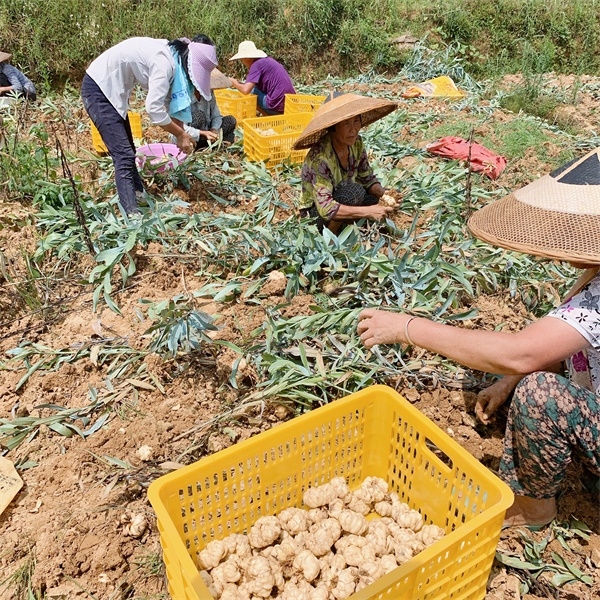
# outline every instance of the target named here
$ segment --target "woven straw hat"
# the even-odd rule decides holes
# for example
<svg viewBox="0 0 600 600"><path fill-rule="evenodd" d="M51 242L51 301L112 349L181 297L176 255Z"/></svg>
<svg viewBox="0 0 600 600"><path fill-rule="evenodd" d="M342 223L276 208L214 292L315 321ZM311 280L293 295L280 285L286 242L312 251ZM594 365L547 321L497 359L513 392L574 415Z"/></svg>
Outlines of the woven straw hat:
<svg viewBox="0 0 600 600"><path fill-rule="evenodd" d="M311 147L324 135L329 127L358 115L362 116L362 125L366 126L394 111L397 107L396 103L385 99L366 97L354 94L342 94L326 102L315 112L313 117L294 144L293 149L297 150Z"/></svg>
<svg viewBox="0 0 600 600"><path fill-rule="evenodd" d="M268 56L264 51L257 49L256 45L251 40L245 40L239 44L237 53L229 59L230 61L245 58L264 58Z"/></svg>
<svg viewBox="0 0 600 600"><path fill-rule="evenodd" d="M474 213L468 221L468 226L474 236L497 246L552 259L594 264L600 264L600 147L580 158L576 159L498 201L494 202Z"/></svg>
<svg viewBox="0 0 600 600"><path fill-rule="evenodd" d="M8 53L1 51L0 52L0 63L9 61L11 59L12 55Z"/></svg>
<svg viewBox="0 0 600 600"><path fill-rule="evenodd" d="M228 88L232 87L232 83L229 77L225 76L219 69L215 68L211 71L210 81L210 85L211 89L221 89Z"/></svg>

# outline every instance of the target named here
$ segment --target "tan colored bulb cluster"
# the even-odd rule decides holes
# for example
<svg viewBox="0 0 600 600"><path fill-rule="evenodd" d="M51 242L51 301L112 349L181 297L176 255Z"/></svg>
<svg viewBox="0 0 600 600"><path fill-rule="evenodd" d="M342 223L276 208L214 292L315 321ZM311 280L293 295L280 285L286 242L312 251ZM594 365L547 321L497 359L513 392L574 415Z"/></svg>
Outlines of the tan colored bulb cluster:
<svg viewBox="0 0 600 600"><path fill-rule="evenodd" d="M401 501L398 495L389 491L387 481L376 477L367 477L358 489L351 492L345 479L337 476L326 484L310 488L304 493L303 502L307 509L287 508L277 515L259 518L246 535L236 534L208 543L198 556L200 573L213 597L222 600L343 600L372 583L444 536L444 530L432 524L425 525L420 513Z"/></svg>

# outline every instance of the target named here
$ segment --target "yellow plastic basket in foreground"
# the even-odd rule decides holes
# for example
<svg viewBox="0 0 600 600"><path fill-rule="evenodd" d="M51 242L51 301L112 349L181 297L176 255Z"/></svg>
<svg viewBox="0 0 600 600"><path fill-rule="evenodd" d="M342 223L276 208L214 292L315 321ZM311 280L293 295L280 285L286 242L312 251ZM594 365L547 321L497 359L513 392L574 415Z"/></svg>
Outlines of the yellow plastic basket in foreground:
<svg viewBox="0 0 600 600"><path fill-rule="evenodd" d="M285 94L285 103L284 114L292 114L304 112L314 113L323 103L326 100L327 96L321 95L311 95L289 94Z"/></svg>
<svg viewBox="0 0 600 600"><path fill-rule="evenodd" d="M230 115L235 117L239 127L246 118L255 118L257 111L257 96L254 94L245 95L236 90L223 89L213 90L219 110L223 116Z"/></svg>
<svg viewBox="0 0 600 600"><path fill-rule="evenodd" d="M312 113L302 113L261 117L245 120L242 124L244 136L244 150L249 160L267 162L269 167L277 165L286 160L292 163L302 162L309 150L292 150L292 146L312 118Z"/></svg>
<svg viewBox="0 0 600 600"><path fill-rule="evenodd" d="M141 115L135 112L129 111L128 116L132 133L132 137L135 139L141 139L143 136L142 130ZM92 122L90 122L92 141L95 150L100 154L107 154L108 151L99 132Z"/></svg>
<svg viewBox="0 0 600 600"><path fill-rule="evenodd" d="M376 582L351 596L351 600L479 600L483 598L505 512L514 499L510 489L471 455L391 388L384 386L373 386L304 415L158 479L151 484L148 494L157 516L170 594L174 600L211 599L197 569L195 559L198 553L209 541L245 531L261 516L277 514L288 506L302 507L302 493L309 487L322 484L337 476L345 476L351 488L358 487L367 476L380 476L413 508L420 510L426 522L432 522L446 529L446 536Z"/></svg>

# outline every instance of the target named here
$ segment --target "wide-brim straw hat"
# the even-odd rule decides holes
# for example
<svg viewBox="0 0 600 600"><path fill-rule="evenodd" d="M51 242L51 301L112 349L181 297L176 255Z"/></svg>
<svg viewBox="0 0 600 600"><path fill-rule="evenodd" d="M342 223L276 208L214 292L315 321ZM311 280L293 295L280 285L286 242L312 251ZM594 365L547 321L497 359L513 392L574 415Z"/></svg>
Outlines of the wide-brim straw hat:
<svg viewBox="0 0 600 600"><path fill-rule="evenodd" d="M329 127L353 117L361 115L362 126L366 126L394 111L397 107L396 103L386 99L367 97L354 94L343 94L326 102L315 112L313 117L294 144L293 149L297 150L312 147L326 133Z"/></svg>
<svg viewBox="0 0 600 600"><path fill-rule="evenodd" d="M10 60L12 56L10 53L5 53L7 52L0 51L0 63L5 62Z"/></svg>
<svg viewBox="0 0 600 600"><path fill-rule="evenodd" d="M268 56L264 51L257 49L256 45L251 40L245 40L239 44L237 53L228 60L236 60L244 58L264 58Z"/></svg>
<svg viewBox="0 0 600 600"><path fill-rule="evenodd" d="M546 258L592 264L600 264L600 147L580 158L576 159L498 201L492 203L474 213L468 221L468 226L474 236L497 246Z"/></svg>
<svg viewBox="0 0 600 600"><path fill-rule="evenodd" d="M219 69L216 68L212 70L210 78L210 85L211 89L221 89L228 88L232 87L232 83L230 78L223 74Z"/></svg>

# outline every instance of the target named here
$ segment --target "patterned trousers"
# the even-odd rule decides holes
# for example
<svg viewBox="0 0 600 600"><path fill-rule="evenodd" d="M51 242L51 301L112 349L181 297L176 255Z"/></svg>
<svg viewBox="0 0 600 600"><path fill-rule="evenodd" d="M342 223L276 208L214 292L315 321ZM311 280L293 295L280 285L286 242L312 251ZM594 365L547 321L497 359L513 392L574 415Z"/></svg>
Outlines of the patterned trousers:
<svg viewBox="0 0 600 600"><path fill-rule="evenodd" d="M565 476L567 468L573 458L580 460L587 469L596 475L600 474L600 399L596 394L573 384L566 377L546 372L537 372L526 376L516 388L509 414L499 472L501 477L511 488L515 494L540 499L547 499L555 497Z"/></svg>
<svg viewBox="0 0 600 600"><path fill-rule="evenodd" d="M342 181L333 191L332 196L334 200L340 204L351 206L369 206L376 205L380 199L367 193L363 186L355 182L349 181ZM315 204L309 208L300 210L300 216L304 218L309 216L315 219L318 230L322 233L324 226L328 224L320 215ZM341 231L345 225L344 223L339 231Z"/></svg>

